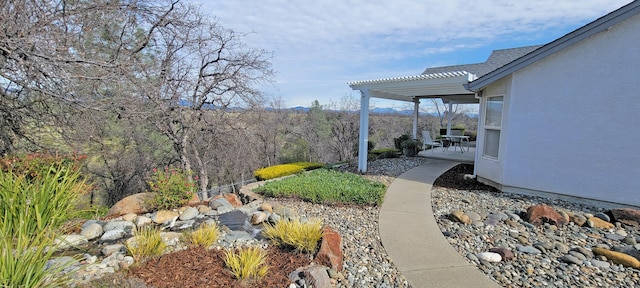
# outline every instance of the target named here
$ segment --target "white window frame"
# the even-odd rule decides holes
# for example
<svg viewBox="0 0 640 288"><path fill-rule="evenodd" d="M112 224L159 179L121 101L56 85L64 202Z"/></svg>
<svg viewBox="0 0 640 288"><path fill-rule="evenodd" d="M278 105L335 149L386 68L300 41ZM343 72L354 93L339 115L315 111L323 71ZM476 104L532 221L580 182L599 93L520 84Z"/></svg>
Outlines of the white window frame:
<svg viewBox="0 0 640 288"><path fill-rule="evenodd" d="M499 159L500 145L501 140L502 136L502 127L504 111L504 95L493 95L486 97L485 114L483 126L485 131L484 132L484 137L483 150L482 155L487 158L496 160ZM501 102L499 123L489 123L489 110L491 102L496 102L496 100L492 101L493 98L501 98ZM495 131L499 132L497 142L494 142L497 147L495 150L495 155L488 153L488 148L489 146L487 141L489 138L489 131ZM490 150L493 151L494 149Z"/></svg>

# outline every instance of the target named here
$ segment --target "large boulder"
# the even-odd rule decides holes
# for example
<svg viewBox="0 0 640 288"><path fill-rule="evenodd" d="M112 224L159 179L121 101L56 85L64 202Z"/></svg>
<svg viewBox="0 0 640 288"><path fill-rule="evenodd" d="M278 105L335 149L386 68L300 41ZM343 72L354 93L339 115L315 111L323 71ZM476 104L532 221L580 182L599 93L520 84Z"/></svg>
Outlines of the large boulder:
<svg viewBox="0 0 640 288"><path fill-rule="evenodd" d="M107 218L113 218L130 213L141 214L149 212L152 208L151 204L155 194L148 192L131 195L122 199L112 206L105 216Z"/></svg>
<svg viewBox="0 0 640 288"><path fill-rule="evenodd" d="M567 222L566 219L553 208L545 204L540 204L529 207L526 212L527 221L532 224L537 226L545 223L549 223L558 226L562 226L568 223Z"/></svg>
<svg viewBox="0 0 640 288"><path fill-rule="evenodd" d="M612 222L619 222L628 225L636 227L640 227L640 210L636 209L628 208L618 208L613 210L612 208L611 213L613 217Z"/></svg>
<svg viewBox="0 0 640 288"><path fill-rule="evenodd" d="M341 237L338 232L335 231L329 227L325 226L323 229L323 234L320 249L315 258L320 264L328 266L337 271L341 271L343 267L343 255L341 241Z"/></svg>

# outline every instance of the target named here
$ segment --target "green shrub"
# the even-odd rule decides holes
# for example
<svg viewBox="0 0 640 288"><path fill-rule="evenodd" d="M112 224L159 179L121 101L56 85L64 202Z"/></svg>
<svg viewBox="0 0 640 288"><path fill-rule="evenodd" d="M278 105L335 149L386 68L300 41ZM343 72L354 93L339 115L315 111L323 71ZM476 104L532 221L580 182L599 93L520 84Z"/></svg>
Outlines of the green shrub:
<svg viewBox="0 0 640 288"><path fill-rule="evenodd" d="M295 162L293 163L276 165L263 168L258 170L254 172L254 177L259 181L268 180L286 176L295 174L299 173L303 171L308 171L324 167L324 164L317 162Z"/></svg>
<svg viewBox="0 0 640 288"><path fill-rule="evenodd" d="M295 197L315 203L350 203L363 205L376 204L381 204L385 190L384 184L368 180L354 174L325 169L319 169L277 181L270 182L253 190L254 192L261 193L270 197Z"/></svg>
<svg viewBox="0 0 640 288"><path fill-rule="evenodd" d="M404 134L397 138L394 138L394 144L395 148L401 151L403 147L402 146L403 141L412 139L412 137L411 136L407 134Z"/></svg>
<svg viewBox="0 0 640 288"><path fill-rule="evenodd" d="M165 167L165 170L154 169L150 181L148 182L150 189L154 194L154 203L152 203L157 209L174 209L184 206L188 201L194 197L195 185L195 181L191 176L191 172L176 168Z"/></svg>
<svg viewBox="0 0 640 288"><path fill-rule="evenodd" d="M225 254L224 262L238 280L242 280L251 278L255 279L263 277L267 274L269 268L265 262L266 253L262 249L255 247L247 248L236 251L227 251Z"/></svg>
<svg viewBox="0 0 640 288"><path fill-rule="evenodd" d="M376 156L374 159L394 158L397 158L400 151L398 149L392 148L380 148L382 149L377 149L370 152Z"/></svg>
<svg viewBox="0 0 640 288"><path fill-rule="evenodd" d="M368 153L374 149L376 144L373 141L369 140L367 142L367 149ZM353 146L352 151L354 156L357 156L359 152L359 143L355 143Z"/></svg>
<svg viewBox="0 0 640 288"><path fill-rule="evenodd" d="M149 257L162 255L165 252L166 244L160 235L160 231L152 227L142 227L134 230L134 237L129 239L126 244L129 254L138 262Z"/></svg>
<svg viewBox="0 0 640 288"><path fill-rule="evenodd" d="M308 171L324 167L324 164L317 162L297 162L293 163L289 163L292 165L296 165L301 167L305 170Z"/></svg>
<svg viewBox="0 0 640 288"><path fill-rule="evenodd" d="M322 237L322 222L318 221L302 222L296 219L290 221L282 220L273 225L266 224L262 232L265 237L271 239L279 245L290 246L301 252L312 254L316 252L318 244Z"/></svg>
<svg viewBox="0 0 640 288"><path fill-rule="evenodd" d="M272 179L281 177L295 174L304 171L304 168L300 166L292 164L281 164L260 169L254 172L255 178L259 181Z"/></svg>

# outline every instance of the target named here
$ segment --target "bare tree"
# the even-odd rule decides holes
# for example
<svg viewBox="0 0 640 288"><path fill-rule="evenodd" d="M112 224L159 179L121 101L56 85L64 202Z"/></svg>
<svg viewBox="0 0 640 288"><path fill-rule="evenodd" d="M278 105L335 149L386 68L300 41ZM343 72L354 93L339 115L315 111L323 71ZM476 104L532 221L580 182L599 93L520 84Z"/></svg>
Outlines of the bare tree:
<svg viewBox="0 0 640 288"><path fill-rule="evenodd" d="M156 140L160 142L169 140L184 169L197 169L203 189L208 185L207 169L202 147L193 143L203 143L199 136L208 132L215 138L229 120L230 108L236 106L249 107L260 104L261 94L252 86L261 81L268 81L272 73L268 51L247 48L241 40L242 36L207 19L193 6L174 0L122 0L64 1L9 0L0 3L0 20L4 27L0 31L0 117L0 153L9 153L15 150L17 141L26 141L36 148L48 148L25 128L33 125L60 127L68 140L83 141L72 133L80 128L95 132L95 136L101 138L69 145L95 152L91 142L104 145L107 137L128 137L125 147L142 148L144 137L132 140L132 134L115 133L113 129L101 129L101 125L118 120L129 123L120 128L131 129L130 124L151 123L165 138ZM93 171L116 186L115 170L122 167L117 150L104 146L104 166ZM79 121L78 115L104 117L101 121ZM171 164L173 159L149 158ZM138 133L148 133L150 125ZM147 154L146 148L138 152Z"/></svg>

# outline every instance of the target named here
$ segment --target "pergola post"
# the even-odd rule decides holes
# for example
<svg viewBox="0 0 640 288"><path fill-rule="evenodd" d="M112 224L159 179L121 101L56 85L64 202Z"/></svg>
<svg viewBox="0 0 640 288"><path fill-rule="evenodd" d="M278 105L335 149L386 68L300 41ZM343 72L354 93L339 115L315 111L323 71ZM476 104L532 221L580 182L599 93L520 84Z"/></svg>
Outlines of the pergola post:
<svg viewBox="0 0 640 288"><path fill-rule="evenodd" d="M453 116L452 113L452 105L453 105L451 101L449 101L448 106L448 112L447 114L448 118L447 125L447 135L451 135L451 124Z"/></svg>
<svg viewBox="0 0 640 288"><path fill-rule="evenodd" d="M419 113L419 109L420 99L418 98L414 98L414 104L413 123L413 127L412 131L413 139L418 139L418 125Z"/></svg>
<svg viewBox="0 0 640 288"><path fill-rule="evenodd" d="M364 173L367 171L368 137L369 106L370 95L368 89L362 89L361 92L360 123L359 136L358 165L358 172Z"/></svg>

